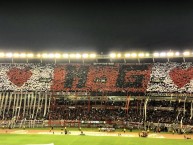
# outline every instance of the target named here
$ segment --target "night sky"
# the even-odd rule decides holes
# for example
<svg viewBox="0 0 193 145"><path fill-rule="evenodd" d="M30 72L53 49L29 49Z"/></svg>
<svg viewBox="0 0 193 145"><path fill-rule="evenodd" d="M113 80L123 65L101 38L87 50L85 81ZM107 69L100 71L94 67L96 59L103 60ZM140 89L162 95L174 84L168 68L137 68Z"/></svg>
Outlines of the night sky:
<svg viewBox="0 0 193 145"><path fill-rule="evenodd" d="M190 1L179 2L173 1L163 1L159 2L143 1L126 2L122 1L113 2L109 1L110 2L91 1L93 2L65 2L61 3L53 2L45 2L40 3L30 2L11 3L0 2L0 50L11 51L21 50L42 51L91 51L107 53L111 51L132 51L136 50L144 51L167 50L171 49L174 50L189 49L193 48L193 7Z"/></svg>

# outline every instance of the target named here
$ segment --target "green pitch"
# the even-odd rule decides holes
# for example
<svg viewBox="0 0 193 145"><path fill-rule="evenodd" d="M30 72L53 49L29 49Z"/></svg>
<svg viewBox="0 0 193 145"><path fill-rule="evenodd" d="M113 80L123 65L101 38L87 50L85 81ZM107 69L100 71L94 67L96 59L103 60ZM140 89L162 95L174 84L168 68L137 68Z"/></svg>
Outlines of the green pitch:
<svg viewBox="0 0 193 145"><path fill-rule="evenodd" d="M191 145L193 144L193 140L177 139L163 139L143 138L125 137L117 136L113 136L115 137L109 136L86 136L76 135L78 136L72 135L27 135L9 134L0 134L0 145L23 145L32 144L48 144L52 143L55 145L180 145L184 144L187 145Z"/></svg>

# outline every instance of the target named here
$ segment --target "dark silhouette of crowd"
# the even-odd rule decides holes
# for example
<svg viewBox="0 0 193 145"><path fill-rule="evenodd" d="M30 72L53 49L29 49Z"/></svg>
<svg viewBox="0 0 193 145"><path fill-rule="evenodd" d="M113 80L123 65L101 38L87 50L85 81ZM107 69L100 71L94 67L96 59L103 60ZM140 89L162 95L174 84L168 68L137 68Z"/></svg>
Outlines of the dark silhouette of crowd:
<svg viewBox="0 0 193 145"><path fill-rule="evenodd" d="M57 119L72 120L77 120L90 121L94 120L111 122L114 121L119 121L138 122L142 122L146 121L158 123L180 123L181 119L183 119L183 124L193 124L193 120L189 117L191 117L190 112L191 111L190 106L191 102L186 102L185 115L184 112L184 102L182 103L177 103L179 104L177 109L178 111L174 110L177 102L175 101L161 100L162 101L152 100L148 101L147 108L146 120L144 120L144 101L146 100L139 100L135 99L130 101L128 111L127 113L125 106L126 102L121 101L117 102L109 101L105 102L97 101L91 101L89 107L92 109L88 110L88 101L78 101L75 103L74 101L58 100L57 108L56 109L48 119L57 120Z"/></svg>

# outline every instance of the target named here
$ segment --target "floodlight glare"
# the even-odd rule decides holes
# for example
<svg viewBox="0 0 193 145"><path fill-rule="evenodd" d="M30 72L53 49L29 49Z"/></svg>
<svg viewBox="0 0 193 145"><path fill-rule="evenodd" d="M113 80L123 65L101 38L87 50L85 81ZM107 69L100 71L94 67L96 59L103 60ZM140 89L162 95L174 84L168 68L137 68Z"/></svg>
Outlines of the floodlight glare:
<svg viewBox="0 0 193 145"><path fill-rule="evenodd" d="M47 53L43 53L42 56L44 58L48 58L48 54Z"/></svg>
<svg viewBox="0 0 193 145"><path fill-rule="evenodd" d="M33 58L34 56L34 54L32 53L28 53L27 56L29 58Z"/></svg>
<svg viewBox="0 0 193 145"><path fill-rule="evenodd" d="M185 56L189 56L190 54L191 53L187 51L182 54Z"/></svg>
<svg viewBox="0 0 193 145"><path fill-rule="evenodd" d="M70 54L70 58L75 58L77 56L74 54Z"/></svg>
<svg viewBox="0 0 193 145"><path fill-rule="evenodd" d="M20 56L21 58L25 58L26 56L26 54L25 53L21 53Z"/></svg>
<svg viewBox="0 0 193 145"><path fill-rule="evenodd" d="M120 52L119 54L118 52L117 57L120 58L121 56Z"/></svg>
<svg viewBox="0 0 193 145"><path fill-rule="evenodd" d="M126 57L130 57L130 53L126 53L125 56Z"/></svg>
<svg viewBox="0 0 193 145"><path fill-rule="evenodd" d="M5 54L1 52L0 51L0 56L1 58L6 56L5 55Z"/></svg>
<svg viewBox="0 0 193 145"><path fill-rule="evenodd" d="M167 56L171 57L175 55L174 54L173 52L169 52L168 51Z"/></svg>
<svg viewBox="0 0 193 145"><path fill-rule="evenodd" d="M90 54L90 58L96 58L96 54Z"/></svg>
<svg viewBox="0 0 193 145"><path fill-rule="evenodd" d="M84 58L88 58L88 54L82 54L83 59Z"/></svg>
<svg viewBox="0 0 193 145"><path fill-rule="evenodd" d="M12 53L6 53L6 57L10 58L14 55Z"/></svg>
<svg viewBox="0 0 193 145"><path fill-rule="evenodd" d="M155 57L159 57L159 53L154 53L153 56Z"/></svg>
<svg viewBox="0 0 193 145"><path fill-rule="evenodd" d="M62 54L63 58L68 58L70 56L67 54L63 54L63 56Z"/></svg>
<svg viewBox="0 0 193 145"><path fill-rule="evenodd" d="M13 57L18 58L20 56L19 53L15 53L14 52Z"/></svg>
<svg viewBox="0 0 193 145"><path fill-rule="evenodd" d="M37 54L37 57L40 58L41 56L41 54Z"/></svg>
<svg viewBox="0 0 193 145"><path fill-rule="evenodd" d="M81 58L81 54L76 54L76 59L77 59Z"/></svg>
<svg viewBox="0 0 193 145"><path fill-rule="evenodd" d="M146 57L150 57L148 56L151 54L147 53L145 55Z"/></svg>
<svg viewBox="0 0 193 145"><path fill-rule="evenodd" d="M61 54L57 53L55 54L55 58L61 58Z"/></svg>
<svg viewBox="0 0 193 145"><path fill-rule="evenodd" d="M136 57L138 55L136 53L132 53L131 55L132 57Z"/></svg>
<svg viewBox="0 0 193 145"><path fill-rule="evenodd" d="M115 53L111 53L110 56L111 58L115 58L116 56L116 54Z"/></svg>
<svg viewBox="0 0 193 145"><path fill-rule="evenodd" d="M49 59L50 58L54 58L55 55L53 53L49 53L51 54L48 54Z"/></svg>
<svg viewBox="0 0 193 145"><path fill-rule="evenodd" d="M177 52L176 51L175 56L179 56L180 54L181 53Z"/></svg>
<svg viewBox="0 0 193 145"><path fill-rule="evenodd" d="M0 58L18 58L22 59L26 58L45 59L85 59L95 59L95 58L99 59L105 57L103 58L116 59L127 59L132 58L130 59L153 58L171 58L176 57L174 58L181 57L188 57L193 56L193 52L189 51L180 52L169 50L170 51L162 52L164 51L160 52L156 51L153 53L144 52L140 51L139 53L135 53L134 51L124 53L118 52L113 52L113 51L107 55L104 55L102 54L98 56L97 54L93 52L89 53L80 53L76 52L68 53L70 54L63 52L65 53L60 54L59 52L49 53L44 53L22 52L0 52Z"/></svg>
<svg viewBox="0 0 193 145"><path fill-rule="evenodd" d="M144 57L144 53L139 53L138 56L140 57Z"/></svg>
<svg viewBox="0 0 193 145"><path fill-rule="evenodd" d="M160 55L161 57L165 57L166 56L166 52L161 52Z"/></svg>

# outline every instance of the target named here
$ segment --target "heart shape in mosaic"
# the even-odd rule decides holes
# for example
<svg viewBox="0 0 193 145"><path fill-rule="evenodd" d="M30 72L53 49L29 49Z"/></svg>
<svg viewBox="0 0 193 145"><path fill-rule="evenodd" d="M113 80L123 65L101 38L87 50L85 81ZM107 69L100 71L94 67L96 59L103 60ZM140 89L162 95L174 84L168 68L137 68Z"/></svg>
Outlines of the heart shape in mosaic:
<svg viewBox="0 0 193 145"><path fill-rule="evenodd" d="M184 86L189 83L190 83L190 81L193 77L193 68L191 67L187 68L189 69L176 68L172 69L169 73L170 78L173 80L174 84L178 86L180 88Z"/></svg>
<svg viewBox="0 0 193 145"><path fill-rule="evenodd" d="M23 68L25 69L22 69L14 67L15 68L12 68L8 71L6 72L9 79L12 83L19 87L21 87L26 81L27 83L27 79L28 81L32 75L32 72L30 70Z"/></svg>

